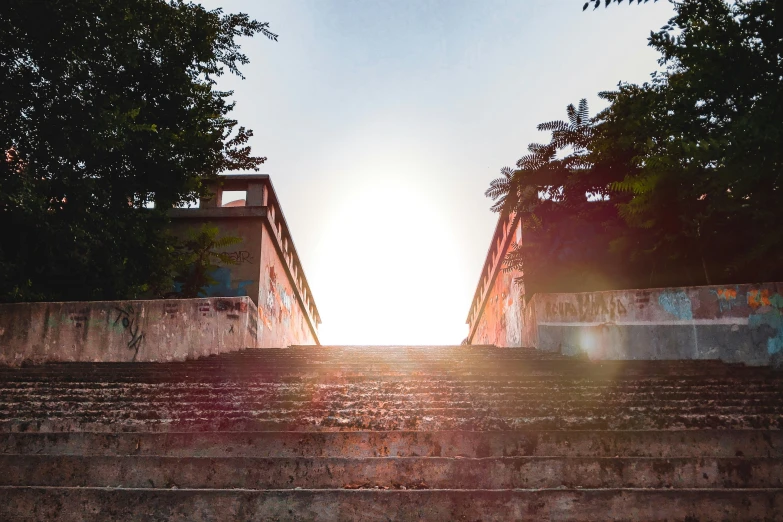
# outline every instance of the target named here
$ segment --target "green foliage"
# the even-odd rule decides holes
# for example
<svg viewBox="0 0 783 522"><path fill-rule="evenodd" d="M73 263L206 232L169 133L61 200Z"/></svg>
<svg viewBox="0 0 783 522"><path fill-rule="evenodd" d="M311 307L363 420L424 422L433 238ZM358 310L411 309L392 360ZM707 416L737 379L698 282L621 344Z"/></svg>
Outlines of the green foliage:
<svg viewBox="0 0 783 522"><path fill-rule="evenodd" d="M0 48L0 150L6 153L0 159L0 301L104 299L132 298L164 289L176 261L175 244L165 232L167 208L194 201L205 192L204 181L224 171L257 170L266 158L253 156L247 143L252 133L227 116L233 108L231 93L215 90L215 78L227 72L240 75L239 66L249 63L235 40L258 33L275 40L267 25L250 19L244 14L225 14L179 0L48 0L33 3L23 0L4 0Z"/></svg>
<svg viewBox="0 0 783 522"><path fill-rule="evenodd" d="M583 11L588 9L591 4L593 5L594 9L598 9L603 1L601 0L588 0L583 6ZM622 4L624 0L603 0L604 6L607 7L613 3ZM649 0L635 0L637 4L645 3L649 3ZM629 0L628 1L629 6L634 4L634 0ZM652 1L656 2L659 0L654 0Z"/></svg>
<svg viewBox="0 0 783 522"><path fill-rule="evenodd" d="M486 194L496 200L493 210L518 214L529 231L524 244L506 258L509 268L524 269L527 291L592 290L611 288L752 282L783 279L783 229L779 226L783 197L783 41L783 3L770 1L685 0L674 3L676 14L661 30L651 35L650 45L661 53L660 64L666 68L643 85L620 84L616 91L599 94L611 104L596 117L588 120L585 111L568 106L569 121L543 123L538 129L551 132L550 144L531 144L530 154L521 159L515 170L505 168Z"/></svg>
<svg viewBox="0 0 783 522"><path fill-rule="evenodd" d="M187 298L193 298L202 296L205 288L217 283L210 275L221 265L232 264L239 264L236 260L227 254L217 250L242 242L241 237L229 236L218 237L219 229L215 226L205 224L199 229L189 230L187 239L183 241L178 250L177 269L177 275L174 280L178 289L175 293L176 297Z"/></svg>

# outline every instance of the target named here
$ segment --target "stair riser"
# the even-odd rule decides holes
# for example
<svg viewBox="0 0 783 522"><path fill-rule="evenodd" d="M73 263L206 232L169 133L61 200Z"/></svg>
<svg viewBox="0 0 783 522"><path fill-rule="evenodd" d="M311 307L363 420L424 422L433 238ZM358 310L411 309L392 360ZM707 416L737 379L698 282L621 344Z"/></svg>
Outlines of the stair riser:
<svg viewBox="0 0 783 522"><path fill-rule="evenodd" d="M571 394L562 392L547 394L543 391L519 388L515 390L492 391L480 390L416 390L393 392L361 390L333 390L323 389L288 391L225 390L221 393L182 393L165 390L139 392L132 389L109 393L98 391L80 391L76 392L53 390L17 391L0 395L0 409L21 408L29 410L42 408L59 409L75 408L88 409L93 406L133 407L137 405L186 408L239 406L268 409L298 407L326 408L391 407L428 406L432 408L464 408L474 404L510 408L550 407L591 408L606 406L621 406L648 407L658 405L672 407L694 407L712 405L722 407L753 406L758 407L783 405L783 393L753 391L726 393L695 392L667 393L663 390L659 396L653 392L635 391L619 392L612 390L587 391L578 390Z"/></svg>
<svg viewBox="0 0 783 522"><path fill-rule="evenodd" d="M778 413L759 415L736 414L722 417L707 413L682 416L677 412L633 412L632 416L622 412L580 417L561 418L555 411L549 415L517 417L507 417L475 413L449 418L423 418L420 413L394 416L370 416L354 418L313 418L303 414L282 415L273 419L259 420L240 412L233 414L162 419L154 412L113 418L97 412L89 416L73 418L56 414L9 420L0 422L0 432L72 432L85 431L108 432L181 432L226 431L236 432L253 431L301 431L306 432L357 431L393 431L397 430L434 431L452 430L471 431L564 430L657 430L712 429L759 430L783 429L783 417Z"/></svg>
<svg viewBox="0 0 783 522"><path fill-rule="evenodd" d="M718 521L782 520L783 516L783 493L779 490L724 491L684 490L658 491L644 490L558 491L284 491L251 492L245 491L161 491L85 489L2 488L0 494L5 501L0 506L0 519L33 518L38 521L76 522L86 520L148 520L154 512L155 519L173 522L196 522L265 520L342 521L348 520L379 521L439 520L528 521L553 520L590 521L605 520L685 521L693 522Z"/></svg>
<svg viewBox="0 0 783 522"><path fill-rule="evenodd" d="M565 431L543 432L272 432L152 433L0 433L0 454L92 455L96 456L135 455L222 457L307 457L311 456L348 458L432 456L473 458L513 456L614 457L646 457L669 458L711 456L716 458L749 457L783 457L783 431L767 431L690 430L686 431L598 432Z"/></svg>
<svg viewBox="0 0 783 522"><path fill-rule="evenodd" d="M583 364L553 365L507 363L494 366L467 364L463 367L450 363L438 368L391 363L383 366L374 365L297 367L293 365L268 366L263 364L232 367L201 368L197 366L179 371L175 370L165 371L160 369L126 368L114 369L98 367L79 372L77 368L21 370L0 371L0 377L4 382L15 383L33 382L45 379L55 382L98 382L102 381L119 382L130 380L154 384L160 382L217 382L234 379L251 381L262 379L299 381L320 380L353 380L358 382L369 379L383 379L392 381L413 376L428 376L444 379L492 380L499 377L511 380L546 380L566 377L610 381L616 378L627 379L675 379L694 380L703 378L740 380L744 378L756 379L766 376L779 381L780 373L744 370L730 371L724 368L713 371L704 368L683 370L677 369L656 368L644 371L631 368L612 370L587 367Z"/></svg>
<svg viewBox="0 0 783 522"><path fill-rule="evenodd" d="M0 455L0 486L39 486L159 488L246 489L334 489L349 488L468 489L592 488L783 488L783 459L604 459L525 457L478 459L458 459L437 457L348 459L342 458L233 458L17 456Z"/></svg>

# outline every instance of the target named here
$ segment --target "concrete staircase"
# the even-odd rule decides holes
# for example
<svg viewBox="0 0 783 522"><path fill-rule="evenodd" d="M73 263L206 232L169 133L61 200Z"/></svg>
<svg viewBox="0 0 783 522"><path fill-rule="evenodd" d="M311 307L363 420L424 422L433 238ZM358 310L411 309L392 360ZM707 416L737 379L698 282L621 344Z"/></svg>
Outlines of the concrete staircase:
<svg viewBox="0 0 783 522"><path fill-rule="evenodd" d="M296 347L285 349L251 350L182 363L89 364L73 363L0 370L0 520L166 520L189 521L304 520L731 520L783 520L783 372L705 361L592 362L529 350L486 347Z"/></svg>

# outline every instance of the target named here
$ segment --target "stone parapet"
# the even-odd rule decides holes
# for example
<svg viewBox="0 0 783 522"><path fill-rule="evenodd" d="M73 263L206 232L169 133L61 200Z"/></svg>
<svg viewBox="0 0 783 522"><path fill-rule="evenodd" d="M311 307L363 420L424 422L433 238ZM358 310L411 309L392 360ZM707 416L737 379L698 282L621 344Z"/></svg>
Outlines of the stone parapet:
<svg viewBox="0 0 783 522"><path fill-rule="evenodd" d="M750 284L574 293L536 294L525 311L523 322L526 337L540 350L560 352L567 355L583 354L597 360L658 359L718 359L727 362L755 365L780 365L783 358L783 283Z"/></svg>
<svg viewBox="0 0 783 522"><path fill-rule="evenodd" d="M0 364L15 366L25 363L68 362L151 362L182 361L208 355L239 350L257 345L258 314L256 306L249 297L220 298L120 301L59 302L0 304Z"/></svg>

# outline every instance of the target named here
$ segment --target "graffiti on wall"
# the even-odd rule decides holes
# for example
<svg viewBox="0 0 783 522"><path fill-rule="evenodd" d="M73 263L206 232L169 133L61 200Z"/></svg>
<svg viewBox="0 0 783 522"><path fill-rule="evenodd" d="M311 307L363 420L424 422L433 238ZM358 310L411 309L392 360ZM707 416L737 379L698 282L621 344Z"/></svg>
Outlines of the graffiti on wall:
<svg viewBox="0 0 783 522"><path fill-rule="evenodd" d="M681 289L676 291L665 291L660 294L658 300L661 307L667 312L681 320L693 320L692 303L686 292Z"/></svg>
<svg viewBox="0 0 783 522"><path fill-rule="evenodd" d="M737 288L732 289L730 288L725 288L721 289L710 290L711 293L716 296L719 305L719 309L721 313L730 311L739 304L742 304L737 301L738 292Z"/></svg>
<svg viewBox="0 0 783 522"><path fill-rule="evenodd" d="M222 254L227 255L235 264L252 263L252 256L250 252L245 250L237 250L239 251L227 252L222 252Z"/></svg>
<svg viewBox="0 0 783 522"><path fill-rule="evenodd" d="M215 311L226 313L226 318L237 320L240 318L239 314L247 312L247 303L240 301L235 301L227 299L217 299L215 302Z"/></svg>
<svg viewBox="0 0 783 522"><path fill-rule="evenodd" d="M521 294L521 288L513 282L520 274L516 272L500 272L497 277L490 291L490 295L485 304L471 340L471 344L483 344L500 346L515 347L521 346L522 340L522 335L524 300Z"/></svg>
<svg viewBox="0 0 783 522"><path fill-rule="evenodd" d="M766 346L769 355L783 354L783 297L778 293L771 295L767 289L748 291L747 296L747 303L754 311L749 317L749 326L759 335L766 337Z"/></svg>
<svg viewBox="0 0 783 522"><path fill-rule="evenodd" d="M253 280L232 280L232 275L231 270L227 267L219 267L210 274L215 281L214 284L207 287L204 291L205 297L239 297L248 295L248 287L253 284Z"/></svg>
<svg viewBox="0 0 783 522"><path fill-rule="evenodd" d="M129 336L127 343L127 348L134 351L133 362L137 357L144 338L144 333L140 332L139 323L139 318L140 310L135 310L132 304L128 304L120 307L115 307L116 317L113 324L115 327L121 325L123 329Z"/></svg>
<svg viewBox="0 0 783 522"><path fill-rule="evenodd" d="M266 298L262 307L259 307L259 314L267 327L271 330L274 324L282 324L286 329L290 328L290 320L293 304L293 297L284 284L278 280L278 276L273 265L268 265L265 270L265 282Z"/></svg>
<svg viewBox="0 0 783 522"><path fill-rule="evenodd" d="M172 318L176 318L179 311L179 304L175 302L164 303L163 313L164 311L164 317Z"/></svg>
<svg viewBox="0 0 783 522"><path fill-rule="evenodd" d="M89 323L89 308L83 308L81 309L69 314L69 320L73 323L76 328L82 328Z"/></svg>
<svg viewBox="0 0 783 522"><path fill-rule="evenodd" d="M568 300L554 301L547 301L545 307L546 317L554 317L566 320L613 322L625 316L628 311L628 305L623 302L627 297L621 295L600 293L580 293L573 294L576 298L574 302Z"/></svg>

